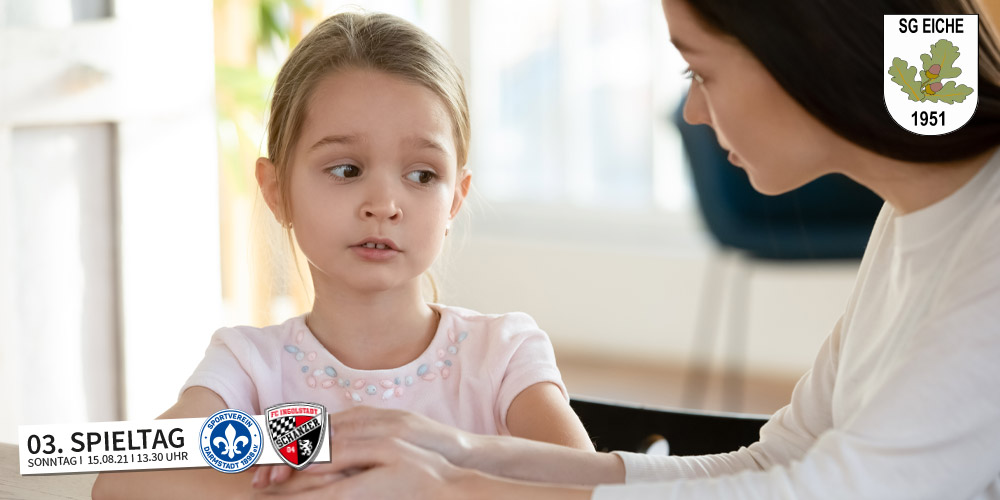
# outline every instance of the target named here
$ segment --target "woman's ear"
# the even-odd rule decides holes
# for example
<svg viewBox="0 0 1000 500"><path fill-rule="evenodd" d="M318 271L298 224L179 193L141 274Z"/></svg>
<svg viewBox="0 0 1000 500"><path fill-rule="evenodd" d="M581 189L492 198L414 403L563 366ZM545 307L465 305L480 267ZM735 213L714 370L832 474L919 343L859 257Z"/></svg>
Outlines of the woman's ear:
<svg viewBox="0 0 1000 500"><path fill-rule="evenodd" d="M265 202L278 222L283 226L287 223L284 218L281 200L281 195L278 183L276 167L268 158L261 157L256 161L255 176Z"/></svg>
<svg viewBox="0 0 1000 500"><path fill-rule="evenodd" d="M455 191L452 206L450 212L450 218L453 219L458 213L464 200L467 196L471 185L472 175L470 170L463 168L459 173L458 179L456 183Z"/></svg>

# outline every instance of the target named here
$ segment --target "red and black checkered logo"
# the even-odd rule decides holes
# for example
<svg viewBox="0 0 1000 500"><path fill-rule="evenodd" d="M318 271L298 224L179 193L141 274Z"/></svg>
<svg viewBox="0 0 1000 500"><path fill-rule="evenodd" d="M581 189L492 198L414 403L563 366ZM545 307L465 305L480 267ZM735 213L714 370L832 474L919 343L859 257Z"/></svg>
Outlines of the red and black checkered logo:
<svg viewBox="0 0 1000 500"><path fill-rule="evenodd" d="M328 421L325 406L309 403L287 403L267 408L265 413L268 425L268 433L277 453L285 463L298 470L302 470L314 460L327 432Z"/></svg>

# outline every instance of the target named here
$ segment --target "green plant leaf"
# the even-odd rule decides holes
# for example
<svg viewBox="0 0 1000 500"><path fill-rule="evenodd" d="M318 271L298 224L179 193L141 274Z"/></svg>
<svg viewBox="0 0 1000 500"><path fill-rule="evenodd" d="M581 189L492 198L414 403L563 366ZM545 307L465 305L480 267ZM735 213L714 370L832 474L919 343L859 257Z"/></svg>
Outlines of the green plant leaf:
<svg viewBox="0 0 1000 500"><path fill-rule="evenodd" d="M972 93L973 89L963 84L956 86L955 81L949 81L944 85L940 91L932 95L926 95L925 100L932 102L943 102L948 104L952 104L956 102L962 103L966 97Z"/></svg>
<svg viewBox="0 0 1000 500"><path fill-rule="evenodd" d="M279 11L281 7L281 3L272 1L262 1L259 8L259 15L260 23L259 27L258 44L265 46L274 38L287 42L289 36L287 23L282 23Z"/></svg>
<svg viewBox="0 0 1000 500"><path fill-rule="evenodd" d="M891 80L901 86L902 92L906 93L910 101L921 101L924 96L920 91L921 84L916 78L917 67L911 66L903 59L897 57L893 59L893 63L887 72L892 76Z"/></svg>
<svg viewBox="0 0 1000 500"><path fill-rule="evenodd" d="M933 65L938 64L942 67L937 78L924 80L923 83L930 83L939 80L958 77L963 71L959 68L954 66L955 62L960 55L959 49L946 39L941 39L936 43L931 45L931 54L922 54L920 57L923 63L923 70L925 71ZM927 76L922 72L923 79Z"/></svg>

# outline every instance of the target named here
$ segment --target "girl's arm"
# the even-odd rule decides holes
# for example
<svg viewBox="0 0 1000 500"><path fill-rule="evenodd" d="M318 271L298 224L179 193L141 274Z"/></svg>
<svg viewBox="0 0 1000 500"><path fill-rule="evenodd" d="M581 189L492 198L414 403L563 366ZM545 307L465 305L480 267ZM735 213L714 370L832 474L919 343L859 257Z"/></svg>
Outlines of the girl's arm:
<svg viewBox="0 0 1000 500"><path fill-rule="evenodd" d="M197 469L127 472L101 472L93 486L92 495L94 499L133 498L211 498L216 499L231 498L248 495L252 490L250 482L253 473L224 474L210 468ZM227 408L226 404L215 392L203 387L196 386L188 389L182 394L176 404L159 417L161 419L207 417L217 411Z"/></svg>
<svg viewBox="0 0 1000 500"><path fill-rule="evenodd" d="M568 404L559 387L552 383L542 382L531 386L524 390L512 401L507 414L507 426L512 436L562 445L594 452L594 446L578 417Z"/></svg>

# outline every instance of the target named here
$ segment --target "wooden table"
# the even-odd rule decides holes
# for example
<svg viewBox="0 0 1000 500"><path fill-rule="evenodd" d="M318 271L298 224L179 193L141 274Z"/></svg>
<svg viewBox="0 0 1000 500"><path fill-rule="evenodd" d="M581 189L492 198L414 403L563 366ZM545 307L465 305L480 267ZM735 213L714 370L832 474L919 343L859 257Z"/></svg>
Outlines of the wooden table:
<svg viewBox="0 0 1000 500"><path fill-rule="evenodd" d="M0 500L13 499L23 499L27 500L42 499L90 499L92 486L97 476L97 473L81 474L26 476L21 476L19 471L18 450L16 445L5 443L0 443Z"/></svg>

